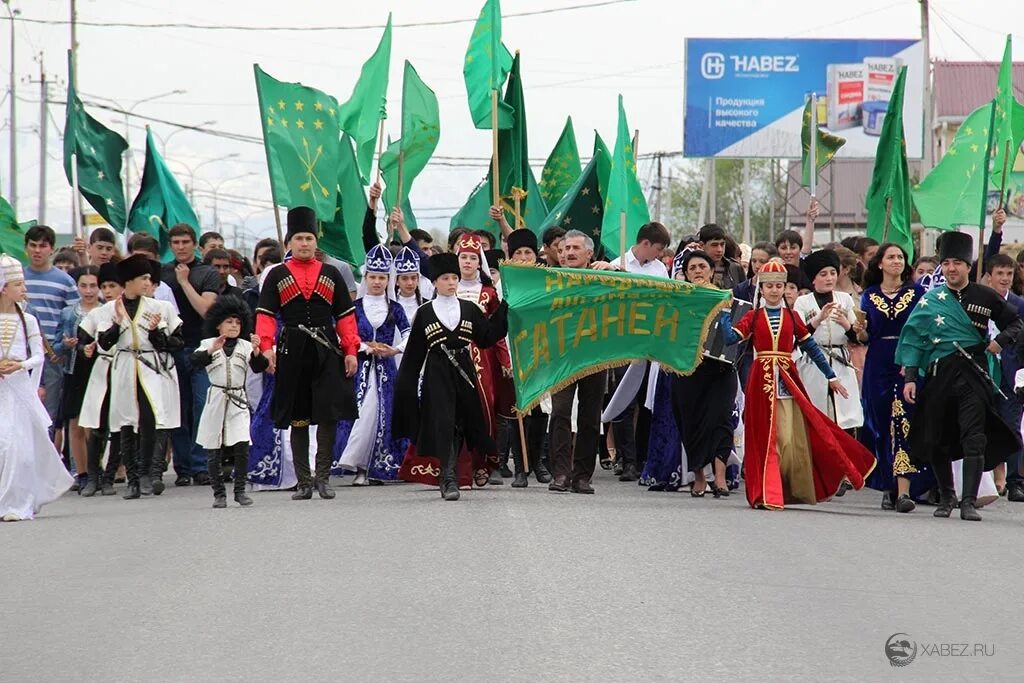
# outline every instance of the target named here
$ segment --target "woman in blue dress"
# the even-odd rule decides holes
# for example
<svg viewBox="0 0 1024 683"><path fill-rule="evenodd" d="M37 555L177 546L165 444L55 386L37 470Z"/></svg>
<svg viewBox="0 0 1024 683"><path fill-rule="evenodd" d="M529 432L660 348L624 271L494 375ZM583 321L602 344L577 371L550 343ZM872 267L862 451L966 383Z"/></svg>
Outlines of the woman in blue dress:
<svg viewBox="0 0 1024 683"><path fill-rule="evenodd" d="M860 307L866 315L866 327L859 339L868 346L862 381L862 398L864 405L865 421L860 440L875 453L878 465L867 479L867 486L884 492L881 508L906 513L915 509L915 500L923 499L933 484L931 474L920 470L910 462L908 438L913 407L901 398L904 379L895 360L895 352L903 326L926 290L913 282L913 270L902 247L890 243L882 245L870 262L864 277L865 289L862 294Z"/></svg>

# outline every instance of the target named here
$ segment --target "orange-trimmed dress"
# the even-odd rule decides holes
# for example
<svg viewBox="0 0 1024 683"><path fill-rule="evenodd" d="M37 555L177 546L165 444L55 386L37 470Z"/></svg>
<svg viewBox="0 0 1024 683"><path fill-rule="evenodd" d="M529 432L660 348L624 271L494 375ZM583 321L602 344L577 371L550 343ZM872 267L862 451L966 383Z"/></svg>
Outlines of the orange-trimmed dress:
<svg viewBox="0 0 1024 683"><path fill-rule="evenodd" d="M744 475L748 502L753 508L783 509L786 504L812 504L828 500L838 491L845 477L858 490L877 462L872 453L815 407L808 398L793 362L792 353L798 345L827 377L832 378L834 374L827 360L802 321L789 308L765 306L749 312L734 326L735 341L751 339L755 358L745 391L744 419L745 435Z"/></svg>

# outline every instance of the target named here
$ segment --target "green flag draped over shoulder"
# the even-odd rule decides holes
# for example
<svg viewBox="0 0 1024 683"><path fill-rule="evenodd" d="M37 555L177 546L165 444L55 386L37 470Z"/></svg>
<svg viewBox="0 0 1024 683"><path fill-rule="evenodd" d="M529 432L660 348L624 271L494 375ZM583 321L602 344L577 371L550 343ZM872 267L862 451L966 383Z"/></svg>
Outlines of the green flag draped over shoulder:
<svg viewBox="0 0 1024 683"><path fill-rule="evenodd" d="M618 256L621 248L621 213L626 212L626 232L624 241L627 247L631 246L640 227L650 221L648 206L636 174L637 167L635 163L631 138L623 104L623 97L618 95L618 124L615 146L608 177L607 193L603 195L605 200L605 205L601 233L601 242L607 254Z"/></svg>
<svg viewBox="0 0 1024 683"><path fill-rule="evenodd" d="M1024 136L1024 107L1015 100L1012 81L1011 42L1008 36L994 100L973 111L962 123L948 149L939 162L913 190L913 200L924 225L945 230L955 229L958 225L977 225L993 187L998 192L1002 179L1003 158L1008 147L1011 155L1008 168L1012 170L1013 162ZM991 170L986 184L986 158Z"/></svg>
<svg viewBox="0 0 1024 683"><path fill-rule="evenodd" d="M511 107L513 112L513 123L511 127L498 133L499 193L509 224L516 228L514 212L516 195L520 196L520 212L523 224L537 233L543 230L547 210L542 194L529 163L526 111L520 69L520 56L517 52L510 71L503 101ZM486 181L476 187L465 205L452 218L451 227L469 227L475 230L484 229L499 237L501 228L488 216L493 200L492 175L493 163L489 168Z"/></svg>
<svg viewBox="0 0 1024 683"><path fill-rule="evenodd" d="M16 258L23 263L27 263L27 258L24 249L24 232L21 226L17 221L13 208L4 198L0 196L0 252Z"/></svg>
<svg viewBox="0 0 1024 683"><path fill-rule="evenodd" d="M566 123L560 136L546 162L542 172L540 185L545 203L549 206L554 206L566 193L581 174L581 164L571 117L567 117Z"/></svg>
<svg viewBox="0 0 1024 683"><path fill-rule="evenodd" d="M355 139L358 170L363 184L368 184L376 145L380 121L386 117L386 95L388 84L392 36L392 18L389 12L387 24L376 50L363 65L360 76L348 101L341 105L338 110L340 128Z"/></svg>
<svg viewBox="0 0 1024 683"><path fill-rule="evenodd" d="M547 392L554 392L584 376L638 359L658 361L666 370L689 375L701 361L704 341L716 314L730 303L731 292L668 279L639 275L619 275L590 270L544 268L503 263L501 267L502 286L508 306L509 335L517 411L527 413Z"/></svg>
<svg viewBox="0 0 1024 683"><path fill-rule="evenodd" d="M64 138L64 168L68 182L73 184L72 167L72 155L76 160L79 191L91 206L114 228L121 232L125 229L127 212L124 188L121 178L122 156L128 147L127 142L119 135L104 126L88 114L77 95L69 50L68 59L69 71Z"/></svg>
<svg viewBox="0 0 1024 683"><path fill-rule="evenodd" d="M956 343L965 348L984 342L982 336L972 323L955 295L943 284L927 292L911 313L901 332L894 361L901 367L917 367L922 375L934 361L957 352Z"/></svg>
<svg viewBox="0 0 1024 683"><path fill-rule="evenodd" d="M275 204L291 208L302 206L312 207L320 220L332 220L336 209L339 128L337 103L335 99L318 90L296 83L278 81L254 65L257 90L272 193Z"/></svg>
<svg viewBox="0 0 1024 683"><path fill-rule="evenodd" d="M157 150L151 131L147 128L146 152L145 163L139 192L132 205L128 221L128 229L134 232L148 233L159 241L161 252L161 259L166 261L170 258L168 230L178 223L185 223L195 228L199 228L199 221L182 189Z"/></svg>
<svg viewBox="0 0 1024 683"><path fill-rule="evenodd" d="M801 138L802 156L802 184L805 188L811 185L811 174L819 172L824 166L831 162L837 151L846 143L845 139L814 126L811 98L807 98L802 120ZM811 128L815 128L816 140L815 154L816 158L813 168L810 160L811 146Z"/></svg>
<svg viewBox="0 0 1024 683"><path fill-rule="evenodd" d="M471 115L476 129L492 129L492 91L500 90L512 66L512 56L501 40L501 13L499 0L486 0L474 28L465 57L463 71ZM512 108L506 103L501 102L499 97L498 106L498 129L505 129L512 125Z"/></svg>
<svg viewBox="0 0 1024 683"><path fill-rule="evenodd" d="M339 142L338 203L333 221L322 221L318 246L325 252L354 266L361 266L365 260L365 251L362 238L362 225L368 206L358 168L352 140L346 133Z"/></svg>
<svg viewBox="0 0 1024 683"><path fill-rule="evenodd" d="M436 95L422 80L410 62L406 60L404 69L402 99L402 137L391 143L380 158L380 169L386 185L382 197L387 208L395 206L401 184L401 205L405 214L408 203L408 198L413 181L426 166L438 143L440 132L439 109Z"/></svg>
<svg viewBox="0 0 1024 683"><path fill-rule="evenodd" d="M866 196L867 222L867 235L880 243L893 242L900 245L911 258L914 252L911 228L911 192L903 120L904 87L907 67L901 67L884 118L871 180Z"/></svg>

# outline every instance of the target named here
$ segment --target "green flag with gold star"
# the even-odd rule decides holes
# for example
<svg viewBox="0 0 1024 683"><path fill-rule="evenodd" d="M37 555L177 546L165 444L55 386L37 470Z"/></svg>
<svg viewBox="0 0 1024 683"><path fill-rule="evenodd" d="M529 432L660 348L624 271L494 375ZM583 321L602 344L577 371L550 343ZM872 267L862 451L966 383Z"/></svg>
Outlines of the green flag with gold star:
<svg viewBox="0 0 1024 683"><path fill-rule="evenodd" d="M813 115L812 111L811 98L807 98L802 120L801 138L802 152L802 185L809 188L811 184L811 174L818 172L833 159L836 153L845 143L845 139L820 128L820 121L815 133L817 137L815 150L816 160L813 168L810 160L811 148L811 128L815 126L812 121Z"/></svg>
<svg viewBox="0 0 1024 683"><path fill-rule="evenodd" d="M152 133L147 126L146 157L139 191L131 206L127 226L133 233L147 233L156 239L160 246L162 260L169 260L171 256L169 248L169 229L178 223L187 223L199 232L199 221L184 192L156 148Z"/></svg>
<svg viewBox="0 0 1024 683"><path fill-rule="evenodd" d="M355 142L359 173L364 184L368 184L381 120L386 118L386 95L388 84L391 51L392 19L390 14L383 34L375 51L363 65L360 76L348 101L338 108L340 129L351 135Z"/></svg>
<svg viewBox="0 0 1024 683"><path fill-rule="evenodd" d="M89 115L77 95L69 50L68 57L69 71L64 139L64 168L68 182L73 184L72 165L73 155L77 166L79 191L89 204L116 230L124 231L127 214L125 192L121 177L122 158L129 145L122 137Z"/></svg>
<svg viewBox="0 0 1024 683"><path fill-rule="evenodd" d="M995 208L1002 181L1003 161L1008 148L1011 156L1007 165L1010 170L1024 136L1024 107L1015 100L1012 81L1011 41L1008 36L994 100L971 112L961 125L948 149L939 162L913 191L914 202L924 226L950 230L960 225L977 225L987 206Z"/></svg>
<svg viewBox="0 0 1024 683"><path fill-rule="evenodd" d="M28 263L24 249L24 231L16 218L14 210L7 200L0 196L0 253L6 254L24 263Z"/></svg>
<svg viewBox="0 0 1024 683"><path fill-rule="evenodd" d="M492 91L500 91L512 66L513 59L511 54L502 42L500 0L486 0L474 28L466 53L463 70L471 116L477 129L492 129ZM498 129L510 128L513 121L513 108L498 97Z"/></svg>
<svg viewBox="0 0 1024 683"><path fill-rule="evenodd" d="M581 172L581 164L571 117L567 117L566 123L560 136L547 160L543 169L540 184L543 198L548 206L552 206L560 200L578 178Z"/></svg>
<svg viewBox="0 0 1024 683"><path fill-rule="evenodd" d="M595 259L604 260L604 252L600 239L604 213L604 204L601 188L602 168L604 175L604 182L607 183L607 174L611 164L610 155L599 135L595 134L594 152L591 159L570 187L553 207L543 223L544 227L558 226L566 230L577 229L592 238L595 244Z"/></svg>
<svg viewBox="0 0 1024 683"><path fill-rule="evenodd" d="M361 178L351 137L347 134L343 134L339 142L338 190L336 211L333 221L321 221L318 245L323 251L352 265L361 266L365 260L365 251L362 238L363 221L368 205Z"/></svg>
<svg viewBox="0 0 1024 683"><path fill-rule="evenodd" d="M334 98L318 90L296 83L277 81L254 64L257 91L272 194L275 204L289 208L304 206L313 208L319 220L333 220L337 203L337 177L339 161L339 137L338 106Z"/></svg>
<svg viewBox="0 0 1024 683"><path fill-rule="evenodd" d="M382 197L387 208L394 207L400 192L403 211L405 212L412 183L427 164L438 143L440 132L439 110L436 94L424 83L411 63L407 60L404 68L402 98L402 137L389 144L379 161L381 172L386 185Z"/></svg>
<svg viewBox="0 0 1024 683"><path fill-rule="evenodd" d="M615 145L608 177L608 184L600 238L606 254L617 256L621 254L621 216L625 212L625 243L626 247L632 246L639 228L650 220L648 206L636 173L637 167L635 162L631 137L623 104L623 97L618 95L618 125Z"/></svg>

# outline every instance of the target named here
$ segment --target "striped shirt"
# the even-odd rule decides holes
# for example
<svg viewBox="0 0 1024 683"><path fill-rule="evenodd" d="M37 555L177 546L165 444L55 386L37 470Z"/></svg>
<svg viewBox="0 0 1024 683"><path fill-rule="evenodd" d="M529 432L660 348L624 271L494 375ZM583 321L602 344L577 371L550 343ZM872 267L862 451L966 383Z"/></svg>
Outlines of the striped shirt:
<svg viewBox="0 0 1024 683"><path fill-rule="evenodd" d="M79 302L78 288L71 276L57 268L52 267L45 271L36 271L27 266L24 271L28 294L28 309L38 319L44 338L52 339L59 326L61 313L65 307Z"/></svg>

